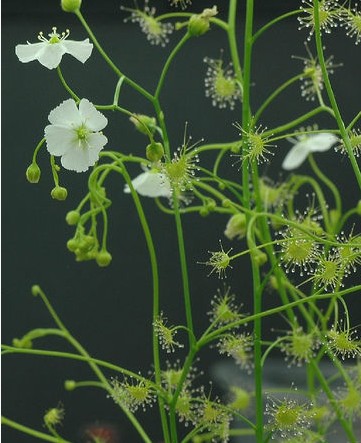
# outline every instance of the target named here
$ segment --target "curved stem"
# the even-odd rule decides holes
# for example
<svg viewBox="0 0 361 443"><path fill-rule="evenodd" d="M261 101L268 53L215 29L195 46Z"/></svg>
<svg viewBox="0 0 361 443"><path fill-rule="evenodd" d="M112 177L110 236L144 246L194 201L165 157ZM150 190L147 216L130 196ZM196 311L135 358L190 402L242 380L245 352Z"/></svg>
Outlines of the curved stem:
<svg viewBox="0 0 361 443"><path fill-rule="evenodd" d="M334 114L343 142L349 158L357 181L360 189L361 189L361 172L353 151L350 138L344 124L332 87L327 70L324 55L324 51L321 36L319 10L319 0L313 0L315 28L315 38L318 57L322 72L324 83Z"/></svg>
<svg viewBox="0 0 361 443"><path fill-rule="evenodd" d="M150 101L153 101L153 96L147 91L135 82L128 77L123 74L120 70L113 62L103 49L96 38L79 9L74 12L75 13L89 35L94 44L99 52L106 62L115 73L119 77L124 77L124 81L130 86L141 94Z"/></svg>
<svg viewBox="0 0 361 443"><path fill-rule="evenodd" d="M155 99L158 99L167 73L172 62L176 55L191 36L187 33L186 33L178 43L169 56L164 66L159 79L154 96Z"/></svg>
<svg viewBox="0 0 361 443"><path fill-rule="evenodd" d="M54 443L71 443L71 442L60 437L60 436L56 437L36 430L22 424L16 422L2 415L1 419L1 423L28 435L42 440Z"/></svg>

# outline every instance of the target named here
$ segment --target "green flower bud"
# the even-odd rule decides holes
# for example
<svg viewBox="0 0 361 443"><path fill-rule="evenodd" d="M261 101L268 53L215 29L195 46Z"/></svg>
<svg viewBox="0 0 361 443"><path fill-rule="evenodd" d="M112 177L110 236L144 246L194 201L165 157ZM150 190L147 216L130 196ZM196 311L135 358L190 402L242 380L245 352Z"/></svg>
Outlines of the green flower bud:
<svg viewBox="0 0 361 443"><path fill-rule="evenodd" d="M61 0L61 8L66 12L75 12L80 9L82 0Z"/></svg>
<svg viewBox="0 0 361 443"><path fill-rule="evenodd" d="M31 349L33 344L31 340L25 337L25 338L23 337L22 339L14 338L12 341L13 346L17 348L27 349Z"/></svg>
<svg viewBox="0 0 361 443"><path fill-rule="evenodd" d="M164 154L164 149L162 144L161 143L153 142L146 147L146 156L148 160L152 162L156 162L160 161Z"/></svg>
<svg viewBox="0 0 361 443"><path fill-rule="evenodd" d="M154 117L150 117L146 115L140 114L134 114L134 116L131 116L129 120L133 123L136 129L140 132L146 135L149 135L149 131L153 135L156 129L156 120Z"/></svg>
<svg viewBox="0 0 361 443"><path fill-rule="evenodd" d="M64 383L64 388L68 391L73 391L76 387L76 382L73 380L66 380Z"/></svg>
<svg viewBox="0 0 361 443"><path fill-rule="evenodd" d="M239 387L233 386L230 389L233 395L233 401L229 405L232 409L239 410L245 410L249 406L251 398L250 394L245 390Z"/></svg>
<svg viewBox="0 0 361 443"><path fill-rule="evenodd" d="M199 212L200 216L205 217L209 215L209 211L207 207L204 207L200 208Z"/></svg>
<svg viewBox="0 0 361 443"><path fill-rule="evenodd" d="M101 267L105 267L109 265L112 259L112 258L111 254L107 251L105 250L101 250L96 256L96 260L97 264Z"/></svg>
<svg viewBox="0 0 361 443"><path fill-rule="evenodd" d="M68 225L72 226L77 224L80 218L80 214L78 211L74 210L70 211L66 214L66 221Z"/></svg>
<svg viewBox="0 0 361 443"><path fill-rule="evenodd" d="M239 213L234 215L229 219L224 234L228 239L233 240L236 236L239 240L240 239L244 238L246 234L246 218L245 214L241 213Z"/></svg>
<svg viewBox="0 0 361 443"><path fill-rule="evenodd" d="M260 250L256 248L254 248L251 250L251 254L255 262L259 267L263 265L267 262L268 259L266 254Z"/></svg>
<svg viewBox="0 0 361 443"><path fill-rule="evenodd" d="M206 208L210 211L214 211L214 209L215 209L217 205L214 199L210 198L208 198L206 204L205 203Z"/></svg>
<svg viewBox="0 0 361 443"><path fill-rule="evenodd" d="M188 23L188 33L192 36L199 36L205 34L209 30L210 26L210 18L218 14L216 5L212 9L208 8L204 9L202 13L196 15L192 15Z"/></svg>
<svg viewBox="0 0 361 443"><path fill-rule="evenodd" d="M38 296L41 292L40 286L38 285L33 285L31 289L32 295L34 296Z"/></svg>
<svg viewBox="0 0 361 443"><path fill-rule="evenodd" d="M57 186L53 188L51 192L51 197L56 200L62 201L66 199L67 197L67 189L63 187Z"/></svg>
<svg viewBox="0 0 361 443"><path fill-rule="evenodd" d="M69 251L74 252L79 248L79 241L73 238L67 241L67 244L66 244Z"/></svg>
<svg viewBox="0 0 361 443"><path fill-rule="evenodd" d="M26 172L26 176L27 180L31 183L38 183L40 179L41 173L41 171L37 163L33 163L27 168Z"/></svg>

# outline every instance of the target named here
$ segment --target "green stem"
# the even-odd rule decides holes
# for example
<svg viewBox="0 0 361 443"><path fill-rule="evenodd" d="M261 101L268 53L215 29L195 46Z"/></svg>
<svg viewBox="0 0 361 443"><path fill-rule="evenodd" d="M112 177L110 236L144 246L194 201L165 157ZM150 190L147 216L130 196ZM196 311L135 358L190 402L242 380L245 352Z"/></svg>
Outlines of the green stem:
<svg viewBox="0 0 361 443"><path fill-rule="evenodd" d="M128 77L123 74L120 70L113 62L103 49L99 43L85 19L81 13L80 10L76 10L75 13L89 35L94 44L99 52L106 62L119 78L124 77L124 81L130 86L150 101L153 101L153 96L147 91L135 82Z"/></svg>
<svg viewBox="0 0 361 443"><path fill-rule="evenodd" d="M166 75L173 60L182 47L187 41L191 36L187 33L186 33L178 43L173 50L169 56L164 66L159 79L154 96L155 99L159 99L159 97Z"/></svg>
<svg viewBox="0 0 361 443"><path fill-rule="evenodd" d="M33 289L33 295L39 295L43 301L53 319L58 326L64 333L65 337L74 348L78 351L80 355L89 359L88 363L90 367L98 378L104 385L109 392L111 392L111 387L108 381L101 370L98 368L97 364L92 361L89 354L75 338L71 334L65 326L53 308L45 294L39 286L35 286ZM142 438L146 443L151 443L149 438L140 424L133 414L126 408L121 407L125 414L131 422Z"/></svg>
<svg viewBox="0 0 361 443"><path fill-rule="evenodd" d="M262 104L255 114L253 119L253 123L256 124L259 119L259 118L264 111L277 96L284 91L287 87L291 85L300 79L305 75L303 73L295 76L291 78L278 87Z"/></svg>
<svg viewBox="0 0 361 443"><path fill-rule="evenodd" d="M230 1L228 17L228 32L227 30L228 37L229 47L233 65L235 72L236 77L239 81L242 86L244 81L243 78L242 70L238 52L236 34L236 28L237 6L237 1Z"/></svg>
<svg viewBox="0 0 361 443"><path fill-rule="evenodd" d="M76 102L79 102L80 100L80 96L79 98L76 94L70 87L67 83L64 78L61 70L60 65L57 68L57 72L61 82L64 87L71 96Z"/></svg>
<svg viewBox="0 0 361 443"><path fill-rule="evenodd" d="M184 302L185 308L187 327L189 331L188 336L190 349L194 344L194 335L192 313L188 274L187 265L185 245L180 211L179 210L179 202L176 195L173 199L174 208L174 212L176 227L179 254L181 270L182 277L183 291Z"/></svg>
<svg viewBox="0 0 361 443"><path fill-rule="evenodd" d="M123 175L128 185L134 202L147 244L151 265L153 285L153 313L152 317L153 331L153 357L155 377L156 385L161 386L161 374L159 350L159 341L154 326L155 322L159 317L160 313L159 308L159 280L157 258L151 233L143 208L138 195L134 189L131 179L124 165L123 166ZM158 402L164 437L166 442L170 442L168 426L165 412L163 399L158 398Z"/></svg>
<svg viewBox="0 0 361 443"><path fill-rule="evenodd" d="M333 407L339 421L345 432L348 437L350 443L357 443L357 441L352 430L349 423L345 419L342 414L338 406L331 390L327 382L319 368L317 364L311 359L310 365L312 366L313 370L319 381L324 393L325 393Z"/></svg>
<svg viewBox="0 0 361 443"><path fill-rule="evenodd" d="M57 443L71 443L71 442L60 437L55 437L33 429L29 427L16 422L3 416L2 415L1 422L1 423L19 431L26 434L39 439L50 442Z"/></svg>
<svg viewBox="0 0 361 443"><path fill-rule="evenodd" d="M340 194L337 188L334 184L320 169L315 161L315 160L312 154L309 154L308 159L311 166L314 172L320 180L321 181L330 189L334 196L335 202L335 206L339 214L341 215L342 211L342 203Z"/></svg>
<svg viewBox="0 0 361 443"><path fill-rule="evenodd" d="M298 14L303 11L299 10L294 10L277 17L269 22L261 28L256 32L254 33L253 38L253 43L268 29L282 20L283 20L294 15L298 15Z"/></svg>
<svg viewBox="0 0 361 443"><path fill-rule="evenodd" d="M357 181L360 189L361 189L361 173L353 151L349 136L344 124L329 78L325 61L323 45L321 37L319 10L319 0L313 0L315 31L315 38L318 57L322 72L325 88L327 92L340 133L354 172Z"/></svg>

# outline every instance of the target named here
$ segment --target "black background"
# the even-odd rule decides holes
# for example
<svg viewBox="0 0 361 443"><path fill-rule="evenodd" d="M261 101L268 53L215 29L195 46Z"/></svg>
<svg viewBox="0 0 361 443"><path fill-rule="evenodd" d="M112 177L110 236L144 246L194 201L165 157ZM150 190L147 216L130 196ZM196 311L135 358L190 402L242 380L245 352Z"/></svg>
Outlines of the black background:
<svg viewBox="0 0 361 443"><path fill-rule="evenodd" d="M107 192L114 202L109 211L109 247L114 259L110 267L101 270L93 262L77 263L64 245L74 232L64 221L65 213L75 207L86 191L86 175L63 170L60 175L61 184L69 189L69 198L64 202L53 201L49 194L53 186L46 150L38 155L42 176L39 185L29 185L25 179L25 171L31 160L33 150L42 136L49 111L67 97L54 71L50 71L35 62L24 65L18 62L13 50L17 43L34 42L39 31L50 32L52 26L71 29L71 40L85 39L85 32L73 15L62 13L57 1L3 1L2 54L2 110L3 136L2 140L3 228L3 342L8 343L35 327L53 327L52 322L40 300L32 297L30 290L32 284L39 283L48 295L58 313L77 339L95 356L146 374L151 367L151 277L142 232L129 196L122 194L123 183L116 176L109 179ZM40 430L43 412L61 401L67 410L62 433L70 440L80 442L79 431L85 423L99 419L118 424L126 443L139 441L124 418L103 393L93 389L64 392L63 379L91 379L92 375L85 365L47 358L15 355L3 358L3 414ZM220 30L214 29L206 35L190 42L173 63L161 97L173 150L182 142L185 120L195 141L204 137L207 143L234 140L238 135L231 123L241 119L239 106L232 112L217 110L204 95L203 83L206 67L202 60L205 55L216 59L228 43ZM150 46L137 26L124 23L119 1L83 1L83 13L106 51L126 74L150 90L154 90L162 64L179 37L175 34L166 49ZM293 18L270 30L255 46L253 69L253 105L255 109L279 84L302 69L302 62L290 59L292 55L307 56L304 48L305 32L297 32L298 22ZM217 215L206 217L186 216L184 222L196 331L198 335L206 326L211 297L222 284L197 262L208 260L207 250L217 250L220 237L225 248L238 247L222 237L227 218ZM173 218L159 214L151 200L144 199L144 205L157 244L160 267L162 308L172 324L184 321L181 285ZM359 80L361 71L360 48L339 32L325 38L327 48L344 67L337 70L332 78L345 121L349 122L359 110L360 96ZM62 71L74 90L94 103L111 103L116 79L95 50L84 66L67 55L62 60ZM315 156L339 187L347 187L344 204L347 209L359 200L359 192L346 159L331 151ZM110 148L143 155L145 141L122 116L107 114L109 122L106 132ZM311 105L301 99L298 83L279 98L264 116L262 123L269 127L280 124L310 109ZM240 260L227 279L248 312L253 309L248 264ZM257 28L297 1L257 1L255 23ZM135 112L152 113L150 105L125 86L121 93L121 105ZM290 144L280 144L271 164L263 166L262 172L276 180L286 176L279 167ZM31 442L35 439L6 429L3 434L4 442ZM140 413L141 418L154 441L159 437L158 428L152 424L153 416ZM350 309L355 323L361 322L360 304L355 293L350 300ZM201 355L206 375L213 362L219 359L215 349ZM36 345L62 350L71 350L59 340L46 339ZM277 296L270 292L265 296L264 307L278 304ZM195 1L198 10L213 6L213 1ZM280 324L277 319L265 321L265 332ZM166 2L157 1L153 3L161 11L171 10ZM328 128L331 121L323 117L316 121ZM237 168L232 168L232 176L237 177ZM234 159L230 159L227 164L230 170ZM305 164L300 171L310 172ZM244 12L240 6L240 24ZM132 168L132 176L141 170Z"/></svg>

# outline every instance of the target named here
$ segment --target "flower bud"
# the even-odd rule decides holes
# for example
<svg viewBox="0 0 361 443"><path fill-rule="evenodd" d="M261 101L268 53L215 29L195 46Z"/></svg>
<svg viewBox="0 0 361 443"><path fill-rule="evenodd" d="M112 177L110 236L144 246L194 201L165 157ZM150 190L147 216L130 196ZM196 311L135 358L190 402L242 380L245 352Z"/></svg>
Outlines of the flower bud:
<svg viewBox="0 0 361 443"><path fill-rule="evenodd" d="M146 115L140 114L134 114L134 116L131 116L129 120L133 123L136 129L140 132L146 135L149 135L149 133L154 134L156 127L156 120L154 117L150 117Z"/></svg>
<svg viewBox="0 0 361 443"><path fill-rule="evenodd" d="M70 211L66 214L66 221L68 225L73 226L71 225L76 225L78 222L80 217L80 213L78 211L74 210Z"/></svg>
<svg viewBox="0 0 361 443"><path fill-rule="evenodd" d="M34 296L38 296L41 292L40 286L38 285L33 285L31 289L32 295Z"/></svg>
<svg viewBox="0 0 361 443"><path fill-rule="evenodd" d="M259 267L263 265L267 262L268 259L266 254L260 250L256 248L253 248L251 251L252 258Z"/></svg>
<svg viewBox="0 0 361 443"><path fill-rule="evenodd" d="M26 172L26 176L27 180L31 183L38 183L40 179L41 173L41 171L37 163L33 163L27 168Z"/></svg>
<svg viewBox="0 0 361 443"><path fill-rule="evenodd" d="M229 219L224 234L228 239L233 240L236 236L239 240L240 239L244 238L246 234L246 218L245 214L241 213L239 213L234 215Z"/></svg>
<svg viewBox="0 0 361 443"><path fill-rule="evenodd" d="M74 252L79 248L79 241L73 238L68 240L66 245L69 251Z"/></svg>
<svg viewBox="0 0 361 443"><path fill-rule="evenodd" d="M249 406L251 398L250 394L245 390L241 388L236 386L233 386L230 388L233 395L233 401L229 405L232 409L239 410L245 410Z"/></svg>
<svg viewBox="0 0 361 443"><path fill-rule="evenodd" d="M76 382L73 380L66 380L64 383L64 388L68 391L73 391L76 387Z"/></svg>
<svg viewBox="0 0 361 443"><path fill-rule="evenodd" d="M66 199L67 197L67 189L63 187L57 186L53 188L51 192L51 197L56 200L62 201Z"/></svg>
<svg viewBox="0 0 361 443"><path fill-rule="evenodd" d="M153 142L146 147L146 156L148 160L152 162L156 162L160 161L164 154L164 149L162 144L157 142Z"/></svg>
<svg viewBox="0 0 361 443"><path fill-rule="evenodd" d="M61 8L66 12L75 12L80 9L82 0L61 0Z"/></svg>
<svg viewBox="0 0 361 443"><path fill-rule="evenodd" d="M204 9L202 13L196 15L192 15L188 23L188 33L192 36L198 36L202 35L208 31L210 27L210 18L218 14L216 5L211 8Z"/></svg>
<svg viewBox="0 0 361 443"><path fill-rule="evenodd" d="M96 256L96 260L97 264L101 267L105 267L109 265L112 259L112 258L111 254L107 251L105 250L101 250Z"/></svg>
<svg viewBox="0 0 361 443"><path fill-rule="evenodd" d="M31 349L33 344L31 340L25 336L22 339L14 338L12 341L13 346L17 348L27 349Z"/></svg>

